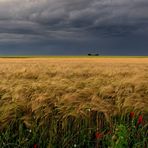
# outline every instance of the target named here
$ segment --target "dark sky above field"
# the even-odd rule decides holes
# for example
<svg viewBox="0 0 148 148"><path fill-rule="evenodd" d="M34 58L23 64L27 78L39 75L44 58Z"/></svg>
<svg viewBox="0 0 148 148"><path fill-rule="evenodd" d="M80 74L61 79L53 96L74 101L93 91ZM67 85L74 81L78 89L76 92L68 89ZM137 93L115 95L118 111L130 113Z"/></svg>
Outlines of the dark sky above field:
<svg viewBox="0 0 148 148"><path fill-rule="evenodd" d="M46 54L53 55L79 55L86 54L92 52L98 52L103 55L148 55L148 0L0 0L0 54L3 55L34 55L42 55Z"/></svg>

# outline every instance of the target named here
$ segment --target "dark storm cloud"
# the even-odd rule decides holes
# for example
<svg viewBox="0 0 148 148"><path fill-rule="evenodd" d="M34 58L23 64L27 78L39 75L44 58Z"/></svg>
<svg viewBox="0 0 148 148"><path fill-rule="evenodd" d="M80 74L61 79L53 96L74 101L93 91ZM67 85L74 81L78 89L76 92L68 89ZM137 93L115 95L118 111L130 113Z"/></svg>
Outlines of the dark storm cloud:
<svg viewBox="0 0 148 148"><path fill-rule="evenodd" d="M62 48L61 51L65 48L70 48L73 52L73 48L81 49L93 47L109 48L112 49L121 47L122 51L127 49L123 49L125 40L130 40L134 42L139 40L141 45L146 42L145 40L148 35L148 0L22 0L24 1L16 0L0 0L0 45L10 44L12 43L21 45L25 47L24 44L32 45L33 48L35 48L35 44L39 45L46 46L45 48L59 49ZM132 42L128 42L130 49ZM144 53L148 53L146 49ZM106 42L109 42L107 47ZM135 38L135 41L132 39ZM105 48L104 51L105 54Z"/></svg>

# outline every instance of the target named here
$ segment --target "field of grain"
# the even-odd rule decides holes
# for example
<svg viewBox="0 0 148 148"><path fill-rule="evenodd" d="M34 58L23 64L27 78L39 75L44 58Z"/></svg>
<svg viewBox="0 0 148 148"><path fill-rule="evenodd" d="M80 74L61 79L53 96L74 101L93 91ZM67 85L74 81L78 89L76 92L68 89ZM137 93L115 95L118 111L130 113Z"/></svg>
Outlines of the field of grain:
<svg viewBox="0 0 148 148"><path fill-rule="evenodd" d="M136 148L143 147L147 147L148 126L148 58L23 58L5 58L0 60L0 146L5 148L18 147L63 148L81 147L88 148L112 147L117 148L131 147Z"/></svg>

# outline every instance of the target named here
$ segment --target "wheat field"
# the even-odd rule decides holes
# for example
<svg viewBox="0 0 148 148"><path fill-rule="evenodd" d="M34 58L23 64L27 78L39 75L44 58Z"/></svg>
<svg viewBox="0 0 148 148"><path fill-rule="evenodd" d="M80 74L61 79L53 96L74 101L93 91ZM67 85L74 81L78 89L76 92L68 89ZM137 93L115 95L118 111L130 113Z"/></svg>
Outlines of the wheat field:
<svg viewBox="0 0 148 148"><path fill-rule="evenodd" d="M39 147L59 148L84 147L108 147L113 143L108 143L106 139L97 141L92 138L95 131L103 133L109 130L116 128L115 124L119 124L119 120L124 123L129 122L128 115L130 112L134 112L135 116L142 115L144 124L142 128L147 133L144 133L133 147L139 147L147 144L145 137L147 136L148 110L148 58L65 58L12 58L7 58L3 59L0 59L0 132L0 143L1 147L31 147L35 144ZM109 136L112 138L115 134Z"/></svg>

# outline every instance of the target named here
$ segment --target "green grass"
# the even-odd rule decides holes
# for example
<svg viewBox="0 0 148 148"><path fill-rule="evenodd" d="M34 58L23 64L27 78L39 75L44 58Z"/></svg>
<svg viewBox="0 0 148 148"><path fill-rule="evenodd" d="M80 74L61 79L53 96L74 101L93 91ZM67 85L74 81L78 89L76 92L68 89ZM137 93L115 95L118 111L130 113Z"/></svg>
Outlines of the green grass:
<svg viewBox="0 0 148 148"><path fill-rule="evenodd" d="M18 119L4 130L0 134L0 144L2 148L7 148L15 147L17 148L22 147L26 148L29 147L33 147L34 144L37 144L41 148L60 148L72 148L76 147L81 148L85 147L86 148L102 147L105 148L109 147L114 148L123 148L127 147L134 148L146 147L148 143L147 144L148 139L147 126L140 124L138 127L137 124L138 116L131 120L128 115L121 118L117 117L112 119L112 125L104 121L103 125L99 125L97 122L100 113L96 112L96 116L90 116L90 113L88 113L88 117L79 117L77 118L73 116L69 116L64 120L60 120L62 119L59 115L58 111L53 110L53 116L49 119L44 119L44 117L40 117L40 119L36 119L32 122L34 126L30 130ZM44 124L39 124L40 122L44 122ZM55 115L54 112L57 112Z"/></svg>

